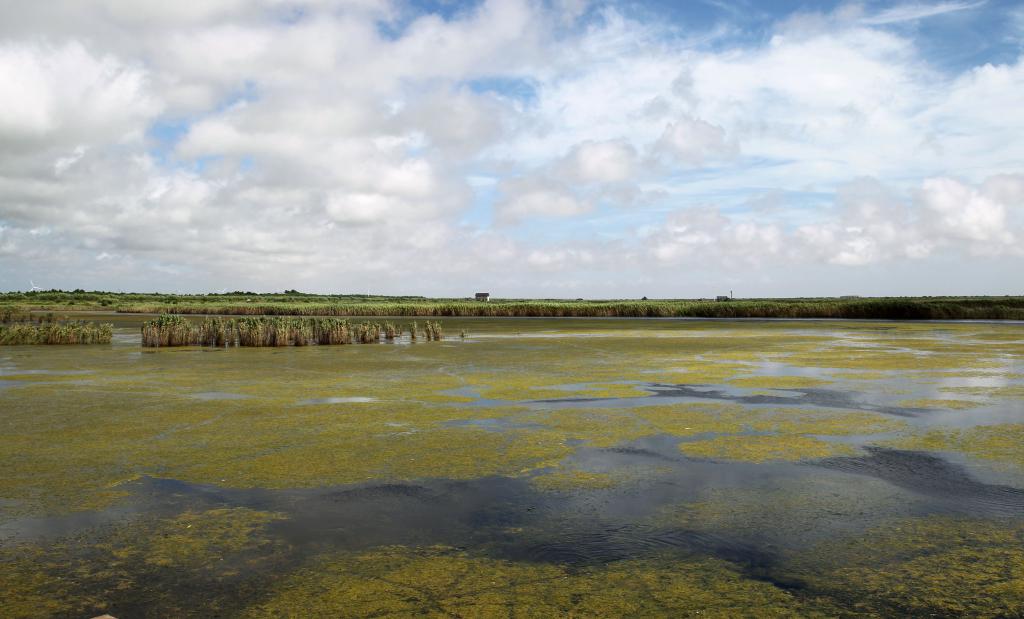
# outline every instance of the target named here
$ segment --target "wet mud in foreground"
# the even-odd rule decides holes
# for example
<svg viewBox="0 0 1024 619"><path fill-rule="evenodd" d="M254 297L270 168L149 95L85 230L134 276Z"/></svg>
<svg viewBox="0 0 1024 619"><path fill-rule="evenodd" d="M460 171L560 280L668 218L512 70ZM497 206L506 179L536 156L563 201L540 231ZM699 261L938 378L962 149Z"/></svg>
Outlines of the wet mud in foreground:
<svg viewBox="0 0 1024 619"><path fill-rule="evenodd" d="M142 352L131 319L118 318L113 345L78 349L26 347L0 352L0 603L5 617L164 616L280 617L293 616L888 616L1011 617L1024 615L1024 333L1024 326L991 324L469 319L446 321L446 330L469 332L466 340L278 350L188 348Z"/></svg>

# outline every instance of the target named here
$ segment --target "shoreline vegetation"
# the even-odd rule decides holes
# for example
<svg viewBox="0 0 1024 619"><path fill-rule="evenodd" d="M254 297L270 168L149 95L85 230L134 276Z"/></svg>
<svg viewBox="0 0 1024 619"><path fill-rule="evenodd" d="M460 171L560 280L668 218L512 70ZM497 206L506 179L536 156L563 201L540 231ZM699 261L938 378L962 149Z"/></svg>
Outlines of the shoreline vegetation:
<svg viewBox="0 0 1024 619"><path fill-rule="evenodd" d="M187 295L90 292L45 291L0 294L0 311L51 311L106 310L124 313L252 316L391 317L598 317L791 318L922 320L1024 320L1024 296L986 297L870 297L706 300L702 299L618 300L501 299L484 302L465 299L358 295L319 295L291 292L280 294L261 294L242 292L200 295Z"/></svg>
<svg viewBox="0 0 1024 619"><path fill-rule="evenodd" d="M367 344L394 340L407 331L414 342L419 337L427 341L443 340L442 326L436 322L425 321L421 330L417 321L404 327L390 322L379 323L373 322L352 323L343 318L247 317L237 319L210 317L200 321L193 321L180 315L165 314L143 324L141 328L143 347L205 346L210 347L267 347L320 345Z"/></svg>

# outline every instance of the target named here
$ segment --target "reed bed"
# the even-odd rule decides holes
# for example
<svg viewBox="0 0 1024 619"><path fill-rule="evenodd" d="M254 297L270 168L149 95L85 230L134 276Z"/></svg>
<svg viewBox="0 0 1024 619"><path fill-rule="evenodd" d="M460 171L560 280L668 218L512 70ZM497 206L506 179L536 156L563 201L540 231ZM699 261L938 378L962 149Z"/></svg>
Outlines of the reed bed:
<svg viewBox="0 0 1024 619"><path fill-rule="evenodd" d="M217 302L127 305L117 308L121 312L271 316L322 316L343 317L366 316L426 317L457 316L497 317L625 317L768 318L888 319L899 320L1007 319L1024 320L1024 299L1017 297L991 298L928 298L779 300L683 301L522 301L496 302L446 301L408 301L388 303L367 302L351 303L240 303L221 304Z"/></svg>
<svg viewBox="0 0 1024 619"><path fill-rule="evenodd" d="M366 344L395 340L403 335L402 327L393 323L364 322L356 324L340 318L285 317L267 316L238 318L208 317L200 321L193 321L179 315L165 314L142 325L142 346L147 347L196 346L225 347L230 346L253 347L271 347L319 345ZM429 341L442 339L441 323L428 322L423 337ZM413 340L417 329L414 325L409 330Z"/></svg>
<svg viewBox="0 0 1024 619"><path fill-rule="evenodd" d="M63 322L50 321L44 323L34 324L30 322L17 322L0 325L0 345L68 345L91 344L108 344L112 341L113 325L108 323L102 324L85 321L77 321Z"/></svg>

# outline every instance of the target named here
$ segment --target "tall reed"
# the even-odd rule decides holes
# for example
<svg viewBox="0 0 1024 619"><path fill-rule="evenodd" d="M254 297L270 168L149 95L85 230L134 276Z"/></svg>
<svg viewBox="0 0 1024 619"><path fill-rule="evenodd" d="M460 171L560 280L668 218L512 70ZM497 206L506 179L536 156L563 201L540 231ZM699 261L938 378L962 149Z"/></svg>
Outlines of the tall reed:
<svg viewBox="0 0 1024 619"><path fill-rule="evenodd" d="M29 345L33 344L54 345L95 344L108 344L112 342L113 325L108 323L102 324L84 321L72 321L70 322L49 322L44 324L20 323L14 323L0 326L0 345Z"/></svg>
<svg viewBox="0 0 1024 619"><path fill-rule="evenodd" d="M330 317L260 317L248 316L236 319L211 316L195 323L182 316L165 314L144 323L141 330L143 347L191 346L226 346L265 347L350 344L355 343L376 343L382 340L392 341L401 336L404 329L393 323L364 322L352 325L348 320ZM429 339L440 339L442 331L440 323L428 322ZM415 334L415 326L409 332Z"/></svg>

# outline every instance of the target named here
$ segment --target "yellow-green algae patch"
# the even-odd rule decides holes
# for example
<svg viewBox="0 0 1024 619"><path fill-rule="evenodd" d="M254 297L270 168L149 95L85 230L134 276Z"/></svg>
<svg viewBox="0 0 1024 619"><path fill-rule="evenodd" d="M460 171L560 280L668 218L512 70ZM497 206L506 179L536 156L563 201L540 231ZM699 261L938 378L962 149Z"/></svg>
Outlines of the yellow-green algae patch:
<svg viewBox="0 0 1024 619"><path fill-rule="evenodd" d="M538 429L517 429L495 432L478 427L446 425L451 421L504 417L516 409L477 409L440 407L401 402L301 406L268 399L198 401L193 399L137 396L116 391L67 391L38 386L22 388L22 406L5 416L5 432L0 437L5 474L0 481L0 496L12 502L8 514L100 508L121 494L117 481L147 475L240 487L307 487L350 483L374 479L408 479L428 477L470 478L491 475L515 475L554 464L571 452L562 434Z"/></svg>
<svg viewBox="0 0 1024 619"><path fill-rule="evenodd" d="M606 489L614 487L619 481L620 476L604 473L576 470L556 470L531 478L531 484L535 487L542 490L560 492L582 489Z"/></svg>
<svg viewBox="0 0 1024 619"><path fill-rule="evenodd" d="M789 389L812 388L828 384L833 381L807 376L796 376L774 375L772 376L748 376L736 378L729 381L730 385L747 388L762 389Z"/></svg>
<svg viewBox="0 0 1024 619"><path fill-rule="evenodd" d="M1021 523L935 517L903 520L873 529L862 535L847 537L824 543L794 562L792 571L815 591L832 597L855 613L871 616L959 617L1018 617L1024 615L1024 527Z"/></svg>
<svg viewBox="0 0 1024 619"><path fill-rule="evenodd" d="M479 389L480 397L495 400L520 401L546 399L582 398L617 398L642 397L650 394L636 385L617 383L592 383L580 385L564 386L563 381L553 381L548 377L530 373L517 373L500 375L470 375L466 381L475 385L484 384Z"/></svg>
<svg viewBox="0 0 1024 619"><path fill-rule="evenodd" d="M796 461L852 454L856 450L848 444L819 438L825 436L873 435L906 428L903 422L874 413L834 410L813 410L797 408L770 408L766 409L743 409L734 420L742 426L764 434L733 434L680 443L679 449L689 456L705 458L754 462L781 461Z"/></svg>
<svg viewBox="0 0 1024 619"><path fill-rule="evenodd" d="M977 459L994 461L1024 470L1024 424L999 424L972 427L964 429L952 428L938 428L906 435L889 442L892 446L905 449L946 452L959 452Z"/></svg>
<svg viewBox="0 0 1024 619"><path fill-rule="evenodd" d="M145 551L144 562L158 566L186 566L199 567L206 566L228 554L270 542L258 537L268 523L285 518L280 514L243 508L221 508L200 512L187 512L163 524L149 542ZM112 552L119 555L140 553L138 548L120 548L115 544L111 546Z"/></svg>
<svg viewBox="0 0 1024 619"><path fill-rule="evenodd" d="M281 543L266 536L267 525L284 517L280 514L243 508L224 508L198 512L187 512L171 519L146 518L120 526L91 544L85 553L75 539L46 543L26 543L0 548L0 605L5 619L31 618L56 615L93 616L108 610L110 603L130 590L151 586L155 580L169 583L168 589L147 592L149 604L179 617L190 611L187 591L179 590L177 595L170 592L183 576L195 582L232 578L243 569L253 569L274 560L275 554L284 550Z"/></svg>
<svg viewBox="0 0 1024 619"><path fill-rule="evenodd" d="M650 616L709 617L788 617L829 616L829 607L817 608L770 584L744 577L734 565L711 558L631 560L588 569L572 569L556 564L527 563L480 557L442 547L420 548L391 547L356 555L338 555L324 558L284 579L269 593L268 598L244 613L251 618L323 616L344 617L390 616L463 617L599 617Z"/></svg>
<svg viewBox="0 0 1024 619"><path fill-rule="evenodd" d="M767 428L761 414L729 407L723 411L638 406L623 413L590 410L582 416L555 411L523 412L514 408L456 406L476 399L466 393L522 399L643 396L645 391L627 381L712 384L763 380L757 361L824 368L852 365L857 371L912 370L931 376L1012 361L1011 351L993 361L990 342L969 339L992 329L984 326L943 325L952 345L920 345L932 351L921 355L885 345L887 339L909 348L935 328L927 325L831 323L783 324L588 322L534 322L551 337L490 339L429 345L209 351L194 349L137 352L128 347L67 351L22 350L12 353L12 371L89 371L88 382L42 380L5 389L0 438L0 464L9 474L0 479L0 499L6 502L4 518L20 514L100 508L123 495L118 481L149 475L225 485L308 486L375 479L519 474L555 463L573 450L564 441L575 438L594 446L607 446L659 433L687 437L703 433L734 434L746 431L826 435L840 430ZM496 431L450 424L481 419L513 420L539 425ZM323 398L365 397L370 403L298 404ZM249 396L239 400L196 400L197 391ZM839 344L856 335L859 349ZM508 330L504 323L491 322L485 329ZM777 379L804 382L802 376Z"/></svg>

